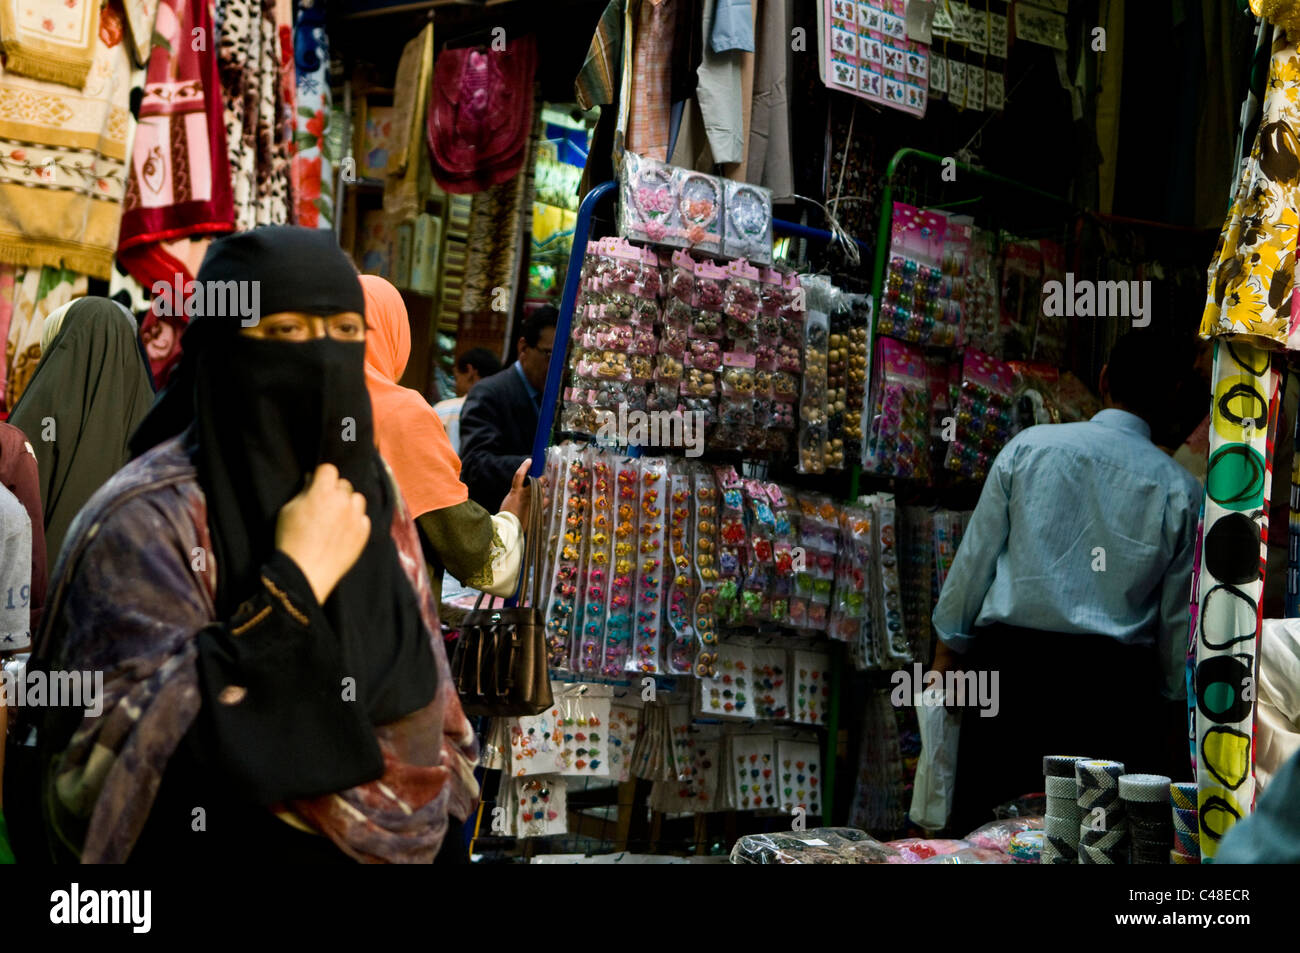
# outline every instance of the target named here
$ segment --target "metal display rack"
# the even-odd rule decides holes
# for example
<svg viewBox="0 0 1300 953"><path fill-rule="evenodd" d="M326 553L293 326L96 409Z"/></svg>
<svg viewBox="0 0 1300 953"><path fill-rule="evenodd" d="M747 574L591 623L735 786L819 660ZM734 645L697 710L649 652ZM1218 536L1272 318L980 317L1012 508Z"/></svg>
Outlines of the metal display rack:
<svg viewBox="0 0 1300 953"><path fill-rule="evenodd" d="M591 226L597 205L607 196L617 191L617 183L610 181L595 186L586 194L578 210L572 247L558 314L555 336L556 344L552 351L532 451L531 475L540 478L544 470L546 453L553 439L557 408L566 367L574 313L581 277L582 267L590 237ZM842 677L842 665L839 652L831 655L832 675L832 693L827 722L827 748L824 758L823 817L828 819L833 815ZM836 239L831 232L780 219L773 219L773 234L829 243ZM871 254L871 247L858 240L857 245L867 257Z"/></svg>

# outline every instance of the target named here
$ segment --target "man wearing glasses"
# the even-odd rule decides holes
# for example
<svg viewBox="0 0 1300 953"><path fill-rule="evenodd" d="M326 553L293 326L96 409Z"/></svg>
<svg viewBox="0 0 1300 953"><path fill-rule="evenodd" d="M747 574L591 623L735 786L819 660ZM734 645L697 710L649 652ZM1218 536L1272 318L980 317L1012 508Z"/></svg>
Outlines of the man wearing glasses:
<svg viewBox="0 0 1300 953"><path fill-rule="evenodd" d="M460 454L462 462L461 480L468 486L471 499L495 513L510 489L514 473L531 452L553 347L558 313L554 307L544 306L524 319L517 342L518 360L500 372L478 382L467 395L460 417Z"/></svg>

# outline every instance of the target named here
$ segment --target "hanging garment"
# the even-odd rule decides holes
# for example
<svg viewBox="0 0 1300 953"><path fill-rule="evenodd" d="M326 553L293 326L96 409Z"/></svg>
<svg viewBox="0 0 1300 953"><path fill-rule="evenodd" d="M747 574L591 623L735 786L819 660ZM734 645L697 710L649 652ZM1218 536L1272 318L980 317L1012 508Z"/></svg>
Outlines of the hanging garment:
<svg viewBox="0 0 1300 953"><path fill-rule="evenodd" d="M433 24L429 23L404 49L399 63L395 88L393 131L388 161L383 202L384 210L397 221L412 218L421 211L419 179L421 167L421 152L426 149L423 133L433 66Z"/></svg>
<svg viewBox="0 0 1300 953"><path fill-rule="evenodd" d="M709 43L704 51L701 65L697 73L698 81L697 97L713 159L718 164L740 163L744 155L744 118L742 104L742 61L740 52L716 52ZM706 31L711 21L715 0L706 0L701 10Z"/></svg>
<svg viewBox="0 0 1300 953"><path fill-rule="evenodd" d="M38 462L47 546L55 561L72 520L94 492L129 459L127 440L153 403L154 395L138 345L135 323L116 303L104 298L88 297L71 302L63 327L42 360L9 420L31 437ZM46 420L53 420L53 439L45 439Z"/></svg>
<svg viewBox="0 0 1300 953"><path fill-rule="evenodd" d="M667 161L672 100L673 42L678 12L678 0L642 0L633 44L631 92L632 100L625 148L637 155Z"/></svg>
<svg viewBox="0 0 1300 953"><path fill-rule="evenodd" d="M434 178L448 193L463 194L477 192L513 178L523 164L533 123L534 82L536 67L536 41L532 35L512 40L505 50L475 49L445 49L437 58L428 105L427 134Z"/></svg>
<svg viewBox="0 0 1300 953"><path fill-rule="evenodd" d="M181 336L188 322L182 305L175 302L174 288L187 286L197 269L171 254L166 243L142 246L131 262L136 274L128 273L120 261L110 282L110 296L135 316L139 324L140 338L155 386L160 390L165 387L181 357ZM158 298L166 307L153 307L154 287L166 288Z"/></svg>
<svg viewBox="0 0 1300 953"><path fill-rule="evenodd" d="M115 4L104 7L96 37L95 58L82 90L0 71L0 102L8 104L0 113L0 233L0 261L31 266L61 266L98 278L109 278L119 230L128 156L131 62L121 38L121 16Z"/></svg>
<svg viewBox="0 0 1300 953"><path fill-rule="evenodd" d="M15 274L12 316L6 347L8 374L6 381L5 405L13 411L36 370L41 357L40 341L46 316L70 301L87 293L88 281L86 277L67 270L46 267L25 269Z"/></svg>
<svg viewBox="0 0 1300 953"><path fill-rule="evenodd" d="M621 68L623 36L623 0L609 0L598 23L584 62L574 84L575 100L582 109L589 110L598 105L608 105L615 101L617 85Z"/></svg>
<svg viewBox="0 0 1300 953"><path fill-rule="evenodd" d="M100 3L96 0L3 0L0 4L0 45L5 57L5 67L8 72L45 82L61 84L79 89L85 85L93 63L100 18ZM118 36L121 31L121 15L114 14Z"/></svg>
<svg viewBox="0 0 1300 953"><path fill-rule="evenodd" d="M247 230L261 224L282 224L290 221L290 144L282 118L281 89L281 49L273 5L259 0L220 0L220 38L218 58L223 94L223 106L237 230Z"/></svg>
<svg viewBox="0 0 1300 953"><path fill-rule="evenodd" d="M146 246L191 235L230 231L234 226L234 212L227 145L221 107L221 91L215 53L205 44L198 50L188 41L194 30L211 33L210 0L161 0L157 18L158 35L168 42L156 45L149 63L133 148L119 242L119 258L138 280L151 286L155 279L140 259L147 257Z"/></svg>
<svg viewBox="0 0 1300 953"><path fill-rule="evenodd" d="M772 0L759 6L758 45L755 67L753 103L749 129L749 143L744 180L772 189L774 203L794 202L793 162L790 129L790 107L787 90L787 74L790 0Z"/></svg>
<svg viewBox="0 0 1300 953"><path fill-rule="evenodd" d="M292 185L296 206L296 223L304 226L332 229L335 215L334 174L326 149L326 135L330 125L331 97L328 74L329 50L323 2L300 6L294 41L294 60L297 72L296 100L297 124L294 139L295 147L291 167Z"/></svg>
<svg viewBox="0 0 1300 953"><path fill-rule="evenodd" d="M717 0L710 35L710 49L716 53L723 53L732 51L755 52L755 33L751 0Z"/></svg>
<svg viewBox="0 0 1300 953"><path fill-rule="evenodd" d="M1251 334L1283 345L1289 349L1300 349L1300 312L1292 309L1297 237L1300 222L1300 102L1300 59L1295 44L1288 43L1281 28L1275 29L1267 95L1263 107L1263 117L1251 156L1245 165L1234 200L1209 269L1208 297L1199 332L1205 337L1227 334Z"/></svg>

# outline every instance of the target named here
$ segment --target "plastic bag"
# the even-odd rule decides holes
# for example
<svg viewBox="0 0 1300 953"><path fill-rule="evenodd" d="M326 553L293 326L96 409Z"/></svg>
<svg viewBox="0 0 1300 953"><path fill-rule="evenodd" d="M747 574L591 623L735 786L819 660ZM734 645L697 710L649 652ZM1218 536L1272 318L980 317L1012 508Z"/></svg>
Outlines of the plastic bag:
<svg viewBox="0 0 1300 953"><path fill-rule="evenodd" d="M936 689L915 698L915 706L922 743L922 751L918 761L909 816L912 821L927 830L940 830L946 826L952 807L955 787L960 721L959 715L943 706L941 693Z"/></svg>
<svg viewBox="0 0 1300 953"><path fill-rule="evenodd" d="M939 856L950 855L971 848L971 844L964 840L929 839L909 838L887 842L885 846L898 851L898 857L889 859L888 863L920 863Z"/></svg>
<svg viewBox="0 0 1300 953"><path fill-rule="evenodd" d="M731 851L730 858L732 864L875 864L886 863L898 856L898 851L877 841L865 832L847 828L816 828L800 832L748 835L739 839Z"/></svg>
<svg viewBox="0 0 1300 953"><path fill-rule="evenodd" d="M1016 862L1006 854L996 851L979 848L967 848L950 854L939 855L919 862L925 864L1011 864Z"/></svg>
<svg viewBox="0 0 1300 953"><path fill-rule="evenodd" d="M1026 831L1044 829L1043 817L1029 816L1027 817L1013 817L992 821L967 834L964 839L976 847L1008 852L1011 839L1017 834Z"/></svg>

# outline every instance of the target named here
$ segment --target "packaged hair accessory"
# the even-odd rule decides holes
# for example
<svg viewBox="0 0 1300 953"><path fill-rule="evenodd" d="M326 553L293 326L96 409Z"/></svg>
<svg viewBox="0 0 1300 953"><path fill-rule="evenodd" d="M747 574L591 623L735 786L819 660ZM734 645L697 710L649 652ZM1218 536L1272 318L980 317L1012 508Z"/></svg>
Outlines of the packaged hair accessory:
<svg viewBox="0 0 1300 953"><path fill-rule="evenodd" d="M828 314L831 285L824 279L817 276L806 276L802 281L809 309L803 322L804 340L804 362L803 385L799 413L800 421L799 438L799 472L806 474L824 473L827 468L829 446L827 429L828 413L828 383L829 325Z"/></svg>
<svg viewBox="0 0 1300 953"><path fill-rule="evenodd" d="M796 650L793 654L792 668L794 677L794 686L792 719L799 723L819 725L825 724L831 693L831 676L829 658L825 653Z"/></svg>
<svg viewBox="0 0 1300 953"><path fill-rule="evenodd" d="M786 650L779 647L766 646L754 648L754 681L756 716L761 719L783 721L789 718L789 699L790 687L788 679L789 662Z"/></svg>
<svg viewBox="0 0 1300 953"><path fill-rule="evenodd" d="M676 192L680 225L678 233L670 238L670 244L678 244L706 255L723 255L724 216L723 211L724 196L723 179L686 169L676 168L673 172L673 187Z"/></svg>
<svg viewBox="0 0 1300 953"><path fill-rule="evenodd" d="M569 443L561 449L556 491L558 498L563 500L562 520L551 594L547 609L547 638L550 666L555 667L568 667L570 646L575 645L574 634L575 622L581 632L578 590L584 579L584 559L590 532L590 487L591 473L585 453Z"/></svg>
<svg viewBox="0 0 1300 953"><path fill-rule="evenodd" d="M695 642L694 609L697 590L694 561L695 546L693 510L694 494L690 474L683 465L676 465L670 476L670 506L668 528L669 550L672 561L666 607L667 621L671 639L667 647L666 671L673 674L689 674L693 671L696 648Z"/></svg>
<svg viewBox="0 0 1300 953"><path fill-rule="evenodd" d="M752 643L742 640L732 641L718 645L718 660L715 678L699 678L701 713L711 717L740 718L755 718L753 675L754 660Z"/></svg>
<svg viewBox="0 0 1300 953"><path fill-rule="evenodd" d="M815 742L777 740L778 767L780 774L783 813L791 814L796 806L803 808L809 818L821 816L821 769L820 746Z"/></svg>
<svg viewBox="0 0 1300 953"><path fill-rule="evenodd" d="M878 590L881 594L878 606L880 617L876 627L882 638L884 653L891 660L901 662L911 661L911 647L904 617L899 565L899 543L895 501L892 494L878 494L874 506L877 530L876 547L878 555L876 562L879 568Z"/></svg>
<svg viewBox="0 0 1300 953"><path fill-rule="evenodd" d="M866 573L869 562L871 521L869 512L857 507L844 507L839 514L841 546L837 558L834 596L828 628L828 633L831 638L857 646L863 621L867 609L868 581Z"/></svg>
<svg viewBox="0 0 1300 953"><path fill-rule="evenodd" d="M558 775L548 775L516 780L512 786L518 804L515 829L519 838L549 836L567 833L567 787L564 778Z"/></svg>
<svg viewBox="0 0 1300 953"><path fill-rule="evenodd" d="M877 349L877 378L876 393L863 460L863 468L874 473L924 481L930 479L930 391L927 365L921 352L893 339L880 338Z"/></svg>
<svg viewBox="0 0 1300 953"><path fill-rule="evenodd" d="M1014 372L1007 363L973 349L967 349L963 359L961 393L956 416L957 432L949 447L945 463L947 469L976 480L985 478L994 459L1012 435L1013 423L1012 413L1014 386Z"/></svg>
<svg viewBox="0 0 1300 953"><path fill-rule="evenodd" d="M758 265L770 265L772 255L772 194L770 189L726 179L726 223L723 252L727 257L744 258Z"/></svg>
<svg viewBox="0 0 1300 953"><path fill-rule="evenodd" d="M591 523L585 579L581 592L583 608L580 617L582 651L579 663L581 671L592 672L604 641L606 620L610 613L609 607L612 557L615 542L614 525L614 466L612 456L593 450L586 450L591 476Z"/></svg>
<svg viewBox="0 0 1300 953"><path fill-rule="evenodd" d="M773 548L776 534L776 522L766 487L757 480L744 480L743 493L749 519L748 548L746 554L746 572L740 595L744 620L748 624L756 624L769 618L767 601L774 582L775 565Z"/></svg>
<svg viewBox="0 0 1300 953"><path fill-rule="evenodd" d="M639 487L640 471L635 460L628 459L620 462L616 469L614 507L614 549L606 634L603 648L593 643L590 647L584 642L583 671L599 671L605 674L620 673L630 654L630 646L636 609L635 588L638 554L638 528L641 520Z"/></svg>
<svg viewBox="0 0 1300 953"><path fill-rule="evenodd" d="M747 536L744 519L744 502L741 482L734 468L727 466L715 467L716 482L721 495L719 511L719 584L714 609L716 617L721 621L739 620L739 590L744 577Z"/></svg>
<svg viewBox="0 0 1300 953"><path fill-rule="evenodd" d="M582 684L556 684L554 690L555 706L558 710L556 729L560 749L557 757L563 775L607 777L610 772L608 738L612 689L606 685Z"/></svg>
<svg viewBox="0 0 1300 953"><path fill-rule="evenodd" d="M619 230L623 238L656 243L676 243L682 229L673 169L663 162L629 153L624 153L620 174Z"/></svg>
<svg viewBox="0 0 1300 953"><path fill-rule="evenodd" d="M652 673L660 671L659 651L660 635L660 612L663 602L665 567L665 528L664 511L668 496L667 464L663 458L648 457L641 460L641 505L637 568L634 646L623 667L630 671ZM611 670L612 660L607 649L605 674L616 674L618 669Z"/></svg>
<svg viewBox="0 0 1300 953"><path fill-rule="evenodd" d="M700 593L694 608L694 624L701 646L696 662L696 674L702 677L711 677L715 671L717 656L716 648L717 640L716 601L720 577L719 562L719 531L720 493L710 472L705 467L695 467L692 474L695 509L695 562Z"/></svg>

